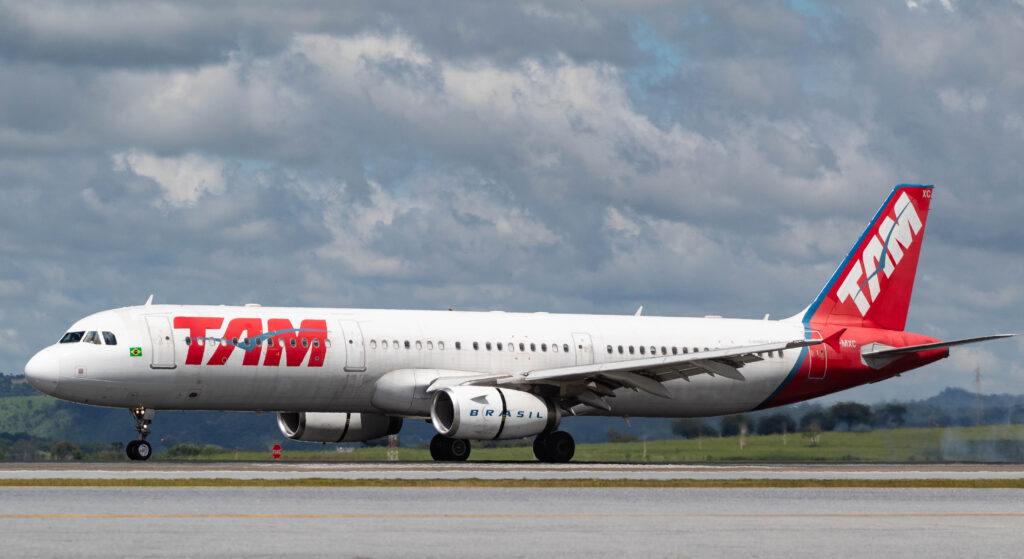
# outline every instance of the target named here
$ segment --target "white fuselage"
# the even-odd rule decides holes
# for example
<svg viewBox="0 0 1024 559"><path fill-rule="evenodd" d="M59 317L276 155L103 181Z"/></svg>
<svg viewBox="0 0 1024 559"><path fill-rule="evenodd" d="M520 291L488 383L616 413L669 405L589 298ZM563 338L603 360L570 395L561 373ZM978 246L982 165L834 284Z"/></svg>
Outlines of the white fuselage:
<svg viewBox="0 0 1024 559"><path fill-rule="evenodd" d="M48 393L80 403L120 407L144 406L151 409L366 412L402 414L402 410L376 408L372 402L379 378L397 370L439 370L471 374L520 372L633 359L659 355L805 338L804 326L798 319L785 321L627 316L435 311L156 305L123 308L94 314L77 322L68 332L110 332L117 343L57 343L36 356L49 362L59 371ZM583 406L580 414L659 417L709 416L746 411L761 405L790 375L802 350L790 350L744 366L745 382L706 374L664 382L672 398L661 398L629 389L617 389L609 411ZM284 347L272 348L273 341L261 340L250 352L216 338L238 338L238 343L278 328L301 329L322 322L326 330L293 334L295 346L279 338ZM182 326L190 320L218 325L198 332Z"/></svg>

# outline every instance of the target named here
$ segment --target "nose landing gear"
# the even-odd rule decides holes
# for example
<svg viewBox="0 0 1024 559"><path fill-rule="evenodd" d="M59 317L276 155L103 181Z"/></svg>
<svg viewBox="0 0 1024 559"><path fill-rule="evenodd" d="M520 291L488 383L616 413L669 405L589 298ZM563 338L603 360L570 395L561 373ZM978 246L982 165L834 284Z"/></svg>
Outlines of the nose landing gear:
<svg viewBox="0 0 1024 559"><path fill-rule="evenodd" d="M139 433L139 439L129 442L126 446L126 453L130 460L145 460L149 459L152 453L151 445L146 440L150 432L150 424L155 414L155 410L147 410L143 405L130 410L136 422L135 430Z"/></svg>

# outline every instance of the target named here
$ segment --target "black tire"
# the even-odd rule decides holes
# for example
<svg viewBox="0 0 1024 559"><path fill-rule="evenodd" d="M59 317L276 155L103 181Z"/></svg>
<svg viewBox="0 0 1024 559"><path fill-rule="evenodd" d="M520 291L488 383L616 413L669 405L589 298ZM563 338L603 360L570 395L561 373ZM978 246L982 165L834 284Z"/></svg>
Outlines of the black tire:
<svg viewBox="0 0 1024 559"><path fill-rule="evenodd" d="M451 460L449 453L447 442L448 438L442 435L438 434L431 439L430 446L430 451L432 458L436 461L447 461Z"/></svg>
<svg viewBox="0 0 1024 559"><path fill-rule="evenodd" d="M540 461L554 463L565 463L570 461L574 455L575 449L575 444L573 438L569 433L562 431L555 431L546 435L539 436L534 445L535 453ZM538 440L542 451L542 453L538 453Z"/></svg>
<svg viewBox="0 0 1024 559"><path fill-rule="evenodd" d="M144 461L149 459L152 454L152 449L150 443L144 440L134 441L138 443L135 448L136 459Z"/></svg>
<svg viewBox="0 0 1024 559"><path fill-rule="evenodd" d="M449 439L450 442L448 447L449 451L450 460L455 461L466 461L470 455L471 449L470 441L465 439Z"/></svg>
<svg viewBox="0 0 1024 559"><path fill-rule="evenodd" d="M139 460L140 458L137 451L140 441L136 440L132 440L126 445L125 450L127 455L130 460Z"/></svg>
<svg viewBox="0 0 1024 559"><path fill-rule="evenodd" d="M536 436L533 446L534 453L537 459L542 462L549 462L546 445L546 435L542 434Z"/></svg>

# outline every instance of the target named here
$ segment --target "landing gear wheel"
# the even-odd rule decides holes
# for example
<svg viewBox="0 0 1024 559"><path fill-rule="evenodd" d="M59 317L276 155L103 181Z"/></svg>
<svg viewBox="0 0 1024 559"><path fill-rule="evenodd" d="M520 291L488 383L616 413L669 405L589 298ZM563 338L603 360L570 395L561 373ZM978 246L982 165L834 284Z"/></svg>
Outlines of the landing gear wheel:
<svg viewBox="0 0 1024 559"><path fill-rule="evenodd" d="M537 459L542 462L548 462L551 460L547 457L546 440L546 435L537 435L534 441L533 446L534 453Z"/></svg>
<svg viewBox="0 0 1024 559"><path fill-rule="evenodd" d="M152 449L150 443L144 440L134 441L138 443L135 449L136 460L148 460L152 453Z"/></svg>
<svg viewBox="0 0 1024 559"><path fill-rule="evenodd" d="M543 462L562 463L570 461L574 455L575 449L575 444L573 438L569 433L562 431L556 431L546 434L538 435L534 442L534 452L537 459Z"/></svg>
<svg viewBox="0 0 1024 559"><path fill-rule="evenodd" d="M129 442L125 448L127 456L132 460L148 460L152 453L151 445L145 440L150 432L150 424L154 415L154 410L148 410L144 407L140 406L129 410L136 422L135 430L139 433L139 439Z"/></svg>
<svg viewBox="0 0 1024 559"><path fill-rule="evenodd" d="M465 461L468 459L471 449L470 441L463 439L455 439L438 434L433 437L430 444L430 450L432 458L437 461Z"/></svg>

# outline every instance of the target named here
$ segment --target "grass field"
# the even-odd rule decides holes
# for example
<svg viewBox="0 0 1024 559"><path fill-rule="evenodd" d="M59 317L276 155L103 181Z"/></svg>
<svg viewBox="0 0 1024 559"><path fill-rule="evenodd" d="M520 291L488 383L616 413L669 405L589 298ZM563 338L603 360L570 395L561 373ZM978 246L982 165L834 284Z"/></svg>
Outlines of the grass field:
<svg viewBox="0 0 1024 559"><path fill-rule="evenodd" d="M577 445L574 462L892 462L1015 462L1024 461L1024 425L1003 425L997 426L876 430L862 433L840 432L824 432L817 446L800 434L757 436L747 436L741 449L739 437L722 437L686 440L680 439ZM281 459L287 461L382 461L387 459L387 449L382 447L347 449L340 451L334 445L321 447L312 444L309 451L286 451ZM471 453L471 461L534 461L532 447L481 448L477 446ZM187 460L270 460L270 449L264 452L227 452L207 453ZM427 448L400 448L399 459L403 461L431 461ZM155 460L168 459L157 453Z"/></svg>

